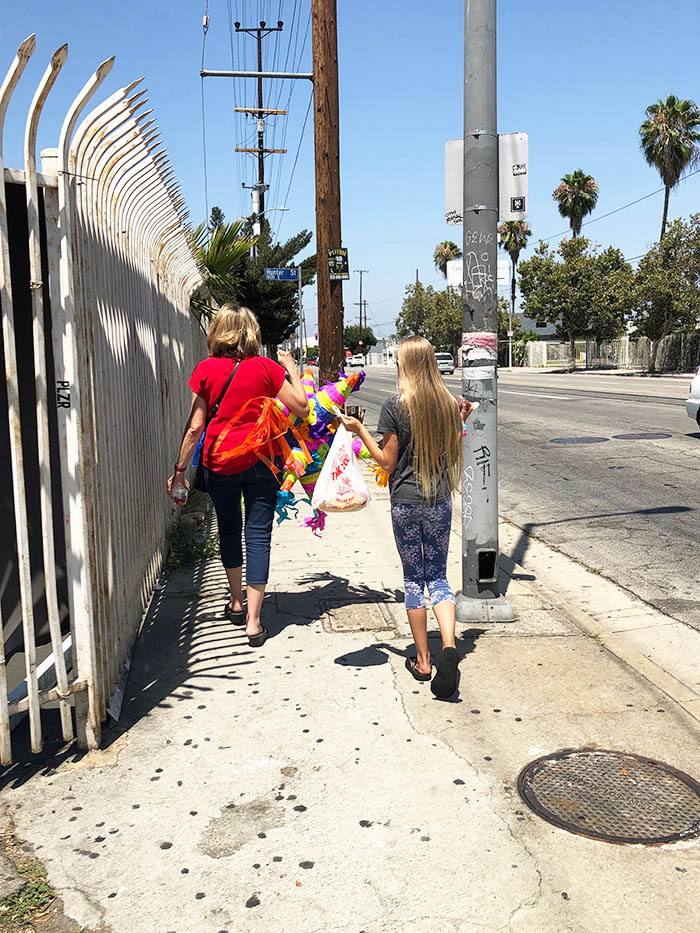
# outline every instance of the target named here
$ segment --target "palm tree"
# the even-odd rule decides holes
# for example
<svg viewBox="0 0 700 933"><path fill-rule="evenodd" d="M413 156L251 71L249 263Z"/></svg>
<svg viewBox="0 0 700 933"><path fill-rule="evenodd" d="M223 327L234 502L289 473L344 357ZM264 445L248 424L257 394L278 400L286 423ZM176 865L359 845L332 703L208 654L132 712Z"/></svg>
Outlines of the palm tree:
<svg viewBox="0 0 700 933"><path fill-rule="evenodd" d="M497 227L501 247L509 254L512 264L510 330L513 331L513 317L515 313L516 285L516 269L521 251L526 248L528 239L533 234L530 225L524 220L505 221ZM512 367L512 339L509 337L509 367Z"/></svg>
<svg viewBox="0 0 700 933"><path fill-rule="evenodd" d="M583 218L592 212L596 205L598 199L599 187L593 176L584 173L580 168L573 172L563 176L559 185L553 192L553 199L558 202L558 209L561 216L569 219L573 238L580 234Z"/></svg>
<svg viewBox="0 0 700 933"><path fill-rule="evenodd" d="M218 307L227 301L235 301L240 298L242 277L245 261L257 239L248 240L243 234L244 220L240 219L230 223L223 223L211 229L204 220L190 235L190 243L206 287ZM211 304L211 300L200 297L193 297L191 304L191 310L198 320L211 319L215 311Z"/></svg>
<svg viewBox="0 0 700 933"><path fill-rule="evenodd" d="M446 279L447 276L447 264L448 262L462 257L462 251L454 242L446 240L438 244L435 249L433 257L435 268L439 270Z"/></svg>
<svg viewBox="0 0 700 933"><path fill-rule="evenodd" d="M697 162L700 157L700 133L696 130L700 123L700 112L694 100L682 100L673 95L668 95L666 101L660 100L646 108L646 119L639 128L641 149L648 164L658 170L665 188L665 195L660 240L662 240L666 229L670 191L677 185L684 171Z"/></svg>

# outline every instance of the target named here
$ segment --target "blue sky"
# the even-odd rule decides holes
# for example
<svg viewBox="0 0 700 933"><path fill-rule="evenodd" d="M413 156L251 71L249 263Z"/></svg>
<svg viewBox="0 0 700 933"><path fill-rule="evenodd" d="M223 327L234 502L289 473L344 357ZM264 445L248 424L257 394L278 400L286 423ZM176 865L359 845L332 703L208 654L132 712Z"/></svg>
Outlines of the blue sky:
<svg viewBox="0 0 700 933"><path fill-rule="evenodd" d="M442 279L432 266L432 249L442 239L458 239L462 231L443 222L443 151L445 139L462 135L463 1L453 0L431 5L415 0L339 0L340 108L343 242L350 250L350 268L371 270L364 280L370 320L381 334L391 333L405 287L419 270L421 281L439 286ZM556 235L566 229L550 196L562 174L581 167L600 183L600 198L594 218L654 191L661 183L638 152L638 128L647 105L669 93L700 100L697 49L700 7L695 0L675 0L671 3L590 0L584 5L546 0L529 0L528 4L502 1L499 5L499 131L526 130L530 138L530 220L535 238ZM205 0L64 2L60 4L27 0L5 17L0 42L0 69L4 72L22 38L35 30L38 47L14 96L5 131L5 164L21 168L23 126L28 104L52 51L67 40L70 55L42 116L38 147L55 146L62 117L77 91L102 58L118 57L101 97L141 74L195 223L205 215L199 73ZM314 226L313 149L312 114L308 119L291 187L289 183L311 90L309 82L266 87L266 98L289 108L289 116L271 126L267 142L281 148L285 119L287 156L268 159L269 207L288 206L289 212L269 214L281 237ZM209 78L205 83L209 204L219 204L230 219L250 210L250 196L240 185L254 181L254 160L233 153L252 129L233 117L234 96L230 81ZM285 20L285 32L265 41L266 64L291 62L303 72L311 69L310 35L303 46L311 0L230 0L232 19L247 25ZM658 235L663 195L659 194L583 229L596 243L617 245L629 258L643 253ZM225 70L231 63L227 0L209 0L210 25L206 50L206 67ZM682 182L670 201L672 218L700 210L700 173ZM233 42L236 66L252 67L254 40L240 37ZM358 275L343 287L347 320L357 315ZM310 331L315 332L315 289L304 290ZM240 81L234 103L243 104L245 93Z"/></svg>

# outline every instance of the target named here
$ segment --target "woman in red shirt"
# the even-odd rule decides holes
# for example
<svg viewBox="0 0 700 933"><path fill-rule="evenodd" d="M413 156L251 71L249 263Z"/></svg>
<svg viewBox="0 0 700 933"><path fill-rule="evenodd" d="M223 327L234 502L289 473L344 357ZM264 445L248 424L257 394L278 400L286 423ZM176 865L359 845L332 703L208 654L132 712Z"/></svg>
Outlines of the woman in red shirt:
<svg viewBox="0 0 700 933"><path fill-rule="evenodd" d="M245 626L251 647L262 647L268 634L259 617L269 570L271 532L280 481L253 451L238 455L237 448L253 429L262 411L264 397L278 397L296 416L305 417L309 410L309 403L292 355L284 350L278 353L279 364L260 355L261 334L257 319L249 309L226 303L217 313L210 326L207 340L210 356L197 365L189 381L193 393L191 410L174 473L168 482L168 492L177 481L187 484L184 475L206 423L207 416L221 397L219 409L207 427L202 457L205 486L214 503L219 530L221 557L230 585L231 598L223 613L233 624ZM247 615L243 609L242 572L243 555L241 537L242 527L241 494L245 505ZM279 455L273 441L272 453Z"/></svg>

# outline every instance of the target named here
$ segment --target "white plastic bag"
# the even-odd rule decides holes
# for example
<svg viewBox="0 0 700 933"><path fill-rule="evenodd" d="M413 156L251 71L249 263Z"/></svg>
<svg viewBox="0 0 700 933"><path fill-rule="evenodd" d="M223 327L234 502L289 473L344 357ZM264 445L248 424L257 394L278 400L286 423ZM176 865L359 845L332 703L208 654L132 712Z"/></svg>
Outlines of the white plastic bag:
<svg viewBox="0 0 700 933"><path fill-rule="evenodd" d="M360 471L352 446L352 439L344 425L340 424L335 434L314 490L312 501L312 508L325 512L346 512L359 510L366 506L370 500L369 491Z"/></svg>

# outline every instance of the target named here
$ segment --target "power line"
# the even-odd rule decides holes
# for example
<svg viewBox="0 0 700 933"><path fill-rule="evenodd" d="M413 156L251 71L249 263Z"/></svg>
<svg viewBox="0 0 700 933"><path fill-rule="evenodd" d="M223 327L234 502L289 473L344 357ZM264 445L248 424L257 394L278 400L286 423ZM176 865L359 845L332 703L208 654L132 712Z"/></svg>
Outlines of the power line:
<svg viewBox="0 0 700 933"><path fill-rule="evenodd" d="M306 112L302 127L300 138L295 157L284 202L285 206L286 205L292 185L305 133L305 131L314 95L313 87L312 87ZM275 236L277 238L279 234L279 230L281 226L281 219L278 224Z"/></svg>
<svg viewBox="0 0 700 933"><path fill-rule="evenodd" d="M666 190L664 186L646 195L643 196L604 214L596 217L582 224L582 226L587 226L606 218L637 204ZM562 232L542 239L545 243L553 239L566 235L571 230L566 230ZM684 176L683 181L700 172L700 169L695 169Z"/></svg>
<svg viewBox="0 0 700 933"><path fill-rule="evenodd" d="M291 60L293 69L298 71L300 67L308 38L310 29L311 15L310 7L308 16L301 50L297 60L297 52L299 41L299 31L301 20L301 15L296 19L296 32ZM282 175L283 163L280 158L278 169L277 178L275 184L275 200L278 199L282 181ZM291 81L285 109L289 114L291 102L296 86L296 81ZM282 137L281 148L285 148L288 128L288 120L284 123ZM278 225L278 231L283 219L281 215ZM296 0L295 1L295 11L296 9Z"/></svg>
<svg viewBox="0 0 700 933"><path fill-rule="evenodd" d="M235 71L234 37L232 4L231 0L227 0L228 27L231 62L231 68ZM241 98L241 87L239 87L237 94L236 79L232 78L232 93L234 114L233 117L233 123L234 149L236 144L237 128L236 112L237 100ZM234 160L236 168L237 189L241 213L245 213L244 202L244 195L241 183L241 168L239 160L234 153ZM243 99L245 102L245 84L242 84ZM245 123L242 128L245 130Z"/></svg>
<svg viewBox="0 0 700 933"><path fill-rule="evenodd" d="M207 222L209 217L208 196L208 162L207 157L206 134L205 100L204 83L204 76L200 77L201 85L201 105L202 127L203 163L204 195L205 201L205 218ZM200 71L204 72L206 39L209 26L208 5L208 0L205 1L205 11L202 22L203 30L201 65Z"/></svg>

